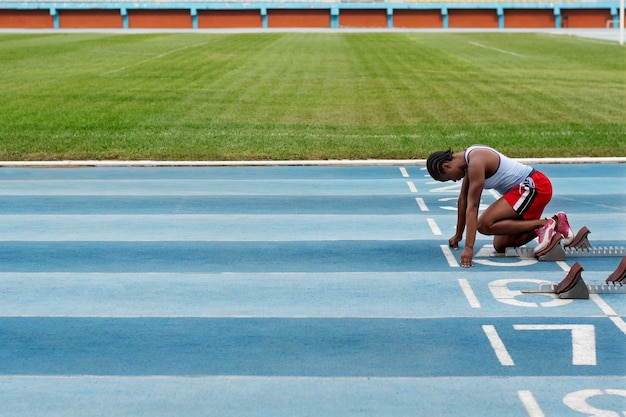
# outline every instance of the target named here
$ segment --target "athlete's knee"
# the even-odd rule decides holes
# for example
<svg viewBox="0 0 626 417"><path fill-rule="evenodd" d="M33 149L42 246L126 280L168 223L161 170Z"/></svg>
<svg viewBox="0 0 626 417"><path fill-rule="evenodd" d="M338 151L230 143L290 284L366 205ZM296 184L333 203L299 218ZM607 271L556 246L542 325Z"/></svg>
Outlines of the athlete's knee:
<svg viewBox="0 0 626 417"><path fill-rule="evenodd" d="M529 233L525 233L518 235L500 235L494 236L493 242L493 246L495 251L500 253L504 253L508 247L518 247L523 245L533 240L536 235L533 231Z"/></svg>
<svg viewBox="0 0 626 417"><path fill-rule="evenodd" d="M516 237L508 235L498 235L494 236L493 243L494 250L499 253L504 253L508 247L516 247Z"/></svg>
<svg viewBox="0 0 626 417"><path fill-rule="evenodd" d="M494 223L489 219L487 219L483 216L482 216L478 218L477 225L477 229L481 234L488 235L493 235L495 234L492 228Z"/></svg>
<svg viewBox="0 0 626 417"><path fill-rule="evenodd" d="M507 247L511 247L510 246L507 242L505 242L500 239L494 239L493 244L494 250L499 253L503 253L506 251Z"/></svg>

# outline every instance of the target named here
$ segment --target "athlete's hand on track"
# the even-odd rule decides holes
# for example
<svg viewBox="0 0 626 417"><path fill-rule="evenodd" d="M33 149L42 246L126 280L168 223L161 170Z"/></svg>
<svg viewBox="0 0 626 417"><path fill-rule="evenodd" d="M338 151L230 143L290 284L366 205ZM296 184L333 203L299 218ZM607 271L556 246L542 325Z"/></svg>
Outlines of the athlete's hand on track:
<svg viewBox="0 0 626 417"><path fill-rule="evenodd" d="M462 236L459 236L455 235L449 239L449 246L453 248L454 250L458 250L459 242L462 240Z"/></svg>
<svg viewBox="0 0 626 417"><path fill-rule="evenodd" d="M461 257L461 266L465 268L470 268L473 264L472 260L473 256L473 248L469 248L465 247L463 251Z"/></svg>

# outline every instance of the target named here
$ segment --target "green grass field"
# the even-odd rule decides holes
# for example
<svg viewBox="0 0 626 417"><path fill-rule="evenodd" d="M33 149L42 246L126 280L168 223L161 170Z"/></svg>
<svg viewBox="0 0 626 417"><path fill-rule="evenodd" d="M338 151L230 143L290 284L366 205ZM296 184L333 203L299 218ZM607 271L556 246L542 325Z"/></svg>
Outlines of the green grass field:
<svg viewBox="0 0 626 417"><path fill-rule="evenodd" d="M131 34L82 33L62 34L0 34L0 160L115 159L199 160L424 158L433 150L451 147L456 151L473 143L489 144L515 157L626 156L626 49L613 42L537 33L280 33L214 34L190 33Z"/></svg>

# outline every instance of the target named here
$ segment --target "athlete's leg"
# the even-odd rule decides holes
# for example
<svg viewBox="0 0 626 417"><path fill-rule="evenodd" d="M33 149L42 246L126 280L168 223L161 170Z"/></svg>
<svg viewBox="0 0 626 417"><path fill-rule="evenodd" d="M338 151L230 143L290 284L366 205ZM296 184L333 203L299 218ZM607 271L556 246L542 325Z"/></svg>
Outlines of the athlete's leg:
<svg viewBox="0 0 626 417"><path fill-rule="evenodd" d="M504 198L500 198L485 210L478 220L478 231L483 234L488 235L494 235L494 249L499 252L503 252L508 247L517 247L529 242L536 237L534 230L540 228L546 223L546 219L535 219L527 220L518 215L517 213Z"/></svg>
<svg viewBox="0 0 626 417"><path fill-rule="evenodd" d="M498 252L502 252L508 247L515 247L520 246L532 240L536 234L535 230L544 226L547 220L541 218L544 209L552 197L552 186L549 179L542 172L535 171L529 178L511 190L487 209L479 219L478 230L484 234L494 235L494 247Z"/></svg>
<svg viewBox="0 0 626 417"><path fill-rule="evenodd" d="M494 249L496 252L503 253L506 251L506 248L513 247L513 248L521 246L526 244L537 238L537 233L534 231L528 232L515 236L505 235L498 235L494 236L493 243Z"/></svg>

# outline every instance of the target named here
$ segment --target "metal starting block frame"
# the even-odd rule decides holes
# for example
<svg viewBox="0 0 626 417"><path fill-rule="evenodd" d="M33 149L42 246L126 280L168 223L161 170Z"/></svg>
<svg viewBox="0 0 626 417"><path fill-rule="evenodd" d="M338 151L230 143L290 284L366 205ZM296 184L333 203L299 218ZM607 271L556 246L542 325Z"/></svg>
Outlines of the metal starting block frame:
<svg viewBox="0 0 626 417"><path fill-rule="evenodd" d="M555 294L562 299L588 299L590 294L626 294L626 256L624 256L615 271L611 273L604 283L598 283L586 284L581 276L584 269L578 261L572 266L564 279L556 285L552 283L541 283L538 290L522 290L522 293L551 293Z"/></svg>
<svg viewBox="0 0 626 417"><path fill-rule="evenodd" d="M584 225L578 232L570 244L564 247L560 243L563 237L559 232L555 235L547 249L539 253L535 253L534 248L521 247L517 248L506 248L505 257L518 257L524 259L537 259L541 261L564 261L567 256L576 257L603 257L626 256L626 247L622 246L610 246L592 247L588 239L589 229Z"/></svg>
<svg viewBox="0 0 626 417"><path fill-rule="evenodd" d="M586 284L584 281L581 281L583 285L585 285L589 294L626 294L626 285L620 284L607 284L599 282L595 282ZM558 284L550 283L543 283L539 285L538 290L522 290L522 293L556 293L555 290ZM558 297L561 298L568 298L563 296Z"/></svg>
<svg viewBox="0 0 626 417"><path fill-rule="evenodd" d="M541 261L564 261L567 256L574 257L611 257L626 256L626 247L620 246L603 246L581 249L580 248L564 247L560 245L557 245L551 250L540 256L535 253L533 248L522 247L518 248L507 248L505 254L506 257L517 257L525 259L538 259Z"/></svg>
<svg viewBox="0 0 626 417"><path fill-rule="evenodd" d="M587 284L582 279L580 282L569 290L562 293L557 294L556 288L558 284L549 283L539 284L539 288L535 290L522 290L522 294L556 294L559 298L568 299L585 300L589 298L589 294L626 294L626 285L618 284L605 284L598 282Z"/></svg>

